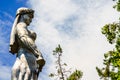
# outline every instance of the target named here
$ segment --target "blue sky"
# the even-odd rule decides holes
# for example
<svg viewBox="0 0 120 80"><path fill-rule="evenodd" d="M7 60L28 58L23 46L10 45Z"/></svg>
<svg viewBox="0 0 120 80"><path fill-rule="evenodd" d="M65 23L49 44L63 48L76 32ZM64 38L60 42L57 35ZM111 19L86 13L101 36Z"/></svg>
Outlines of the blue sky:
<svg viewBox="0 0 120 80"><path fill-rule="evenodd" d="M105 0L94 1L96 0L25 0L27 1L21 0L2 0L0 3L0 80L8 80L10 79L11 71L11 67L13 66L16 56L9 53L8 49L9 45L9 38L12 25L15 17L16 11L19 7L29 7L35 10L35 16L32 23L31 22L30 28L36 32L38 37L37 38L36 43L38 47L41 51L42 52L45 59L47 61L42 73L40 74L39 79L40 80L53 80L48 77L48 73L55 71L54 62L54 58L52 54L52 50L58 45L56 44L61 44L62 47L64 52L63 55L63 61L67 63L73 70L75 69L79 69L83 72L83 76L82 80L99 80L99 78L95 69L96 65L102 67L103 54L113 48L113 46L108 43L106 39L101 33L101 27L107 23L111 23L115 21L118 21L119 13L111 7L115 4L112 0L107 1Z"/></svg>
<svg viewBox="0 0 120 80"><path fill-rule="evenodd" d="M1 41L0 44L0 51L1 49L0 54L1 52L0 62L1 60L3 65L8 65L9 66L13 65L14 57L12 57L11 53L10 55L8 51L9 39L9 35L11 31L12 24L14 20L15 16L16 13L15 13L17 9L18 8L22 6L26 6L26 3L23 3L21 0L21 2L18 0L10 0L12 1L6 0L2 0L0 4L0 26L1 24L0 33L1 33L0 36ZM10 59L11 56L12 59Z"/></svg>
<svg viewBox="0 0 120 80"><path fill-rule="evenodd" d="M9 40L11 29L15 16L17 8L24 6L26 6L26 2L17 0L2 0L0 3L0 80L10 80L10 76L11 68L13 65L16 57L10 53L9 52Z"/></svg>

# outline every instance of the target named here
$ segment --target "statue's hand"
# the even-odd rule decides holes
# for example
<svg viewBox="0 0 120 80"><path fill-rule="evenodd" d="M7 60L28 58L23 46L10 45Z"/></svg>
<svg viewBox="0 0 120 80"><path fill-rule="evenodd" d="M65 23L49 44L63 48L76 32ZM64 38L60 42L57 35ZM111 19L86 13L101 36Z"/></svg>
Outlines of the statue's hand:
<svg viewBox="0 0 120 80"><path fill-rule="evenodd" d="M41 72L43 67L45 64L45 60L43 59L39 59L41 60L37 61L38 65L38 71Z"/></svg>

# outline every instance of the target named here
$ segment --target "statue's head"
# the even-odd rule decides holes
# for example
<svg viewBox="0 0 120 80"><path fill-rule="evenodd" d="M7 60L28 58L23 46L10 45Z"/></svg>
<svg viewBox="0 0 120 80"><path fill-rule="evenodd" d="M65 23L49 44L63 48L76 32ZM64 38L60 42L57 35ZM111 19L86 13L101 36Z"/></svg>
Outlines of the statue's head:
<svg viewBox="0 0 120 80"><path fill-rule="evenodd" d="M30 14L34 16L34 10L33 10L29 8L22 7L18 9L17 8L16 16L19 15Z"/></svg>
<svg viewBox="0 0 120 80"><path fill-rule="evenodd" d="M16 17L17 16L19 15L24 21L28 26L32 20L32 19L34 16L34 10L28 8L22 7L23 8L19 8L16 13Z"/></svg>

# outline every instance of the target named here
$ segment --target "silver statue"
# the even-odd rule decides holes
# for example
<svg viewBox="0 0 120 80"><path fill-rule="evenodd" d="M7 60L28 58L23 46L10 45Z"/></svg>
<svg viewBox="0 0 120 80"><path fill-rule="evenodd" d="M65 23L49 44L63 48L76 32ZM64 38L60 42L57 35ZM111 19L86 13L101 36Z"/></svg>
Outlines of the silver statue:
<svg viewBox="0 0 120 80"><path fill-rule="evenodd" d="M40 71L41 71L43 66L44 66L45 62L41 53L38 49L36 45L35 46L36 35L37 37L36 33L28 29L29 24L31 23L32 19L34 16L34 10L27 8L19 8L16 13L16 17L11 31L10 42L10 46L9 50L12 54L16 54L16 60L13 66L12 71L11 80L38 80L38 76Z"/></svg>

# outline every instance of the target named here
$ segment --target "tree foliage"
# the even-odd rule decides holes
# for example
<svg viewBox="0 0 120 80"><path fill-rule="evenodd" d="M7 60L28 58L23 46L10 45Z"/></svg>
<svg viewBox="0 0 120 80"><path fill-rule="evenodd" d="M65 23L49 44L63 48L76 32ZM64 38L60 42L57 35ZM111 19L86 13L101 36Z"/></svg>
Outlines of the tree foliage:
<svg viewBox="0 0 120 80"><path fill-rule="evenodd" d="M78 80L82 77L83 73L81 71L77 70L73 72L67 79L68 80Z"/></svg>
<svg viewBox="0 0 120 80"><path fill-rule="evenodd" d="M56 67L55 65L56 69L56 73L49 73L51 74L48 76L53 77L56 79L54 80L78 80L82 77L83 73L79 70L75 70L72 74L71 71L71 69L68 69L64 68L68 65L66 63L62 63L61 56L62 58L62 53L63 53L62 49L60 45L57 45L59 46L54 49L56 50L53 50L53 54L56 58L58 60L54 61L56 62ZM69 77L68 74L68 73L70 73Z"/></svg>
<svg viewBox="0 0 120 80"><path fill-rule="evenodd" d="M106 25L102 27L101 31L104 36L105 34L105 36L110 44L111 44L115 45L114 49L109 51L108 52L104 54L104 57L103 64L106 66L101 69L97 67L96 68L97 71L99 76L100 76L101 79L107 80L111 79L112 80L120 80L120 23L119 23L115 22L117 23L107 24ZM113 7L117 9L117 11L120 11L120 0L115 1L117 2L115 6Z"/></svg>
<svg viewBox="0 0 120 80"><path fill-rule="evenodd" d="M114 0L112 1L116 1L116 5L113 6L113 8L115 8L119 13L120 11L120 0Z"/></svg>

